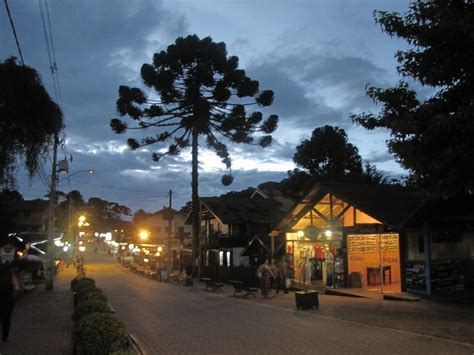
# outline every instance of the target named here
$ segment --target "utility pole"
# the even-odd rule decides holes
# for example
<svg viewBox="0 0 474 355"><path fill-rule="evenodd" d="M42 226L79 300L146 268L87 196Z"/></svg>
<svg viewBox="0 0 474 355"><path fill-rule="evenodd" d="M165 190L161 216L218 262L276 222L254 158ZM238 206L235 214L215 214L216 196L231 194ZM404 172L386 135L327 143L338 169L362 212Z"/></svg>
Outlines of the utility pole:
<svg viewBox="0 0 474 355"><path fill-rule="evenodd" d="M46 272L46 278L45 289L50 291L53 290L54 268L54 245L55 223L56 190L57 176L56 178L57 170L56 172L57 154L59 139L57 133L55 133L54 138L53 158L52 165L52 170L50 190L49 197L49 209L48 232L47 257Z"/></svg>
<svg viewBox="0 0 474 355"><path fill-rule="evenodd" d="M167 264L168 276L171 272L172 270L171 259L171 240L172 232L171 234L172 218L172 210L171 212L172 206L172 190L169 190L169 204L168 225L168 241L167 246L168 251L167 256Z"/></svg>

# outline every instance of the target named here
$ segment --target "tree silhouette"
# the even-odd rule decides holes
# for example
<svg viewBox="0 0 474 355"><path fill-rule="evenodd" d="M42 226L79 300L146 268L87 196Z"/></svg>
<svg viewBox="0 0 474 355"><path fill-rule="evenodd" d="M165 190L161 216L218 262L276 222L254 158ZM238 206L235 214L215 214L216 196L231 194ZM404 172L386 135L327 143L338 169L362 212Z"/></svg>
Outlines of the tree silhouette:
<svg viewBox="0 0 474 355"><path fill-rule="evenodd" d="M153 153L153 160L158 161L165 156L178 154L184 149L191 147L192 155L192 204L193 252L196 259L199 246L198 156L199 136L205 137L207 146L216 152L226 166L231 168L231 161L226 145L220 141L221 136L236 143L258 144L264 148L273 142L271 134L277 127L278 117L271 114L265 121L260 111L247 112L249 106L270 106L273 101L273 92L269 90L260 91L258 81L252 80L246 75L244 70L238 69L238 58L234 56L227 57L227 51L224 43L214 43L210 37L201 39L196 35L191 35L184 38L180 37L164 51L154 54L152 64L144 64L141 69L141 77L144 84L158 94L159 100L150 99L141 89L120 86L117 110L121 117L128 116L137 123L131 128L121 119L111 119L111 127L117 133L123 133L128 129L142 129L155 128L154 134L139 141L132 138L128 139L128 144L132 150L157 143L171 142L165 152L158 151ZM223 176L222 183L226 185L232 183L232 176ZM255 133L260 133L257 143L254 138ZM244 99L251 98L251 102Z"/></svg>
<svg viewBox="0 0 474 355"><path fill-rule="evenodd" d="M45 152L52 140L51 138L63 128L63 119L61 110L51 99L44 87L36 70L30 67L17 65L16 59L12 57L0 63L0 134L1 138L0 147L0 183L8 185L9 181L14 181L13 171L16 165L17 158L23 158L27 169L32 176L38 165L38 160Z"/></svg>
<svg viewBox="0 0 474 355"><path fill-rule="evenodd" d="M343 129L326 125L325 127L316 128L312 133L311 139L304 140L296 149L293 160L297 166L305 170L312 176L316 178L327 177L338 177L352 175L360 175L362 172L362 160L356 147L348 142L348 138L346 133Z"/></svg>
<svg viewBox="0 0 474 355"><path fill-rule="evenodd" d="M316 181L337 181L356 182L383 185L395 183L376 169L376 167L368 162L363 163L357 147L348 142L348 138L346 133L343 129L326 125L314 130L310 139L304 140L296 149L293 159L298 168L288 172L288 177L280 182L279 188L284 196L297 200L310 190Z"/></svg>
<svg viewBox="0 0 474 355"><path fill-rule="evenodd" d="M410 4L408 12L403 15L379 11L374 12L375 20L388 35L405 39L411 47L405 51L398 51L395 56L399 64L397 70L401 76L411 78L430 88L435 93L425 100L419 99L417 93L409 87L408 82L402 81L395 87L384 89L372 87L367 87L367 95L382 106L379 113L352 114L353 121L368 129L384 128L390 130L392 136L388 142L389 150L411 174L409 181L416 184L434 197L455 195L459 193L472 193L474 186L474 139L474 68L473 64L474 50L474 5L473 1L447 0L437 0L425 1L417 0Z"/></svg>

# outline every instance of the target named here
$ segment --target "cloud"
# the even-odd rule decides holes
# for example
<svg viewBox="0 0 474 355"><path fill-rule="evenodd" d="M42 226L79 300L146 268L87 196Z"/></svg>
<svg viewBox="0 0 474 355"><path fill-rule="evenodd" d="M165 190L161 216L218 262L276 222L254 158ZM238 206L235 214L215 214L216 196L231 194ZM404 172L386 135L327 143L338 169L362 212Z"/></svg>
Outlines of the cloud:
<svg viewBox="0 0 474 355"><path fill-rule="evenodd" d="M152 162L150 149L159 150L163 145L131 152L125 144L131 133L116 136L109 127L109 118L116 117L115 106L119 85L142 86L139 71L142 64L151 62L153 52L164 49L179 36L195 32L227 43L229 54L240 56L243 67L252 78L259 81L262 89L272 89L275 93L275 103L264 110L264 114L279 114L280 122L272 145L266 149L256 146L230 143L229 148L233 161L234 183L228 187L221 186L221 176L228 172L216 155L200 146L200 195L211 196L255 186L266 181L281 181L293 166L292 159L296 146L309 137L315 128L328 124L346 129L350 141L358 146L363 157L389 170L398 168L386 151L385 143L387 132L368 132L352 125L348 113L375 109L363 90L367 83L388 87L393 84L393 54L398 41L389 41L374 24L371 12L379 4L368 2L303 2L305 6L295 6L286 2L272 3L271 11L266 3L238 2L233 3L209 1L192 4L188 1L148 0L120 1L111 0L93 1L56 0L49 3L66 123L66 148L60 151L60 158L72 155L71 172L95 168L95 175L81 174L61 182L59 188L65 190L78 189L87 197L96 196L128 205L133 209L143 208L152 212L167 204L168 189L174 190L174 205L180 208L191 196L191 167L189 150L180 156L167 157L158 163ZM53 93L38 3L33 1L20 1L10 4L27 65L37 68L43 75L43 80ZM24 179L20 179L23 193L29 197L41 196L47 191L37 178L30 184ZM13 36L7 35L0 49L0 58L17 53ZM3 10L0 14L0 32L7 34L12 33ZM133 134L139 138L156 132L142 131Z"/></svg>

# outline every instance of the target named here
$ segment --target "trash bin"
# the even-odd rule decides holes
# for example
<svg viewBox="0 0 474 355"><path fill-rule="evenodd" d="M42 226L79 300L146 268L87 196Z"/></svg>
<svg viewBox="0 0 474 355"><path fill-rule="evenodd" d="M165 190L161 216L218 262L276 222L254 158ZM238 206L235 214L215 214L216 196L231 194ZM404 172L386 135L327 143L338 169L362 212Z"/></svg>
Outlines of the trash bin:
<svg viewBox="0 0 474 355"><path fill-rule="evenodd" d="M319 306L319 301L318 292L313 290L309 291L299 291L295 292L295 297L296 305L297 309L310 309L314 307L318 308Z"/></svg>

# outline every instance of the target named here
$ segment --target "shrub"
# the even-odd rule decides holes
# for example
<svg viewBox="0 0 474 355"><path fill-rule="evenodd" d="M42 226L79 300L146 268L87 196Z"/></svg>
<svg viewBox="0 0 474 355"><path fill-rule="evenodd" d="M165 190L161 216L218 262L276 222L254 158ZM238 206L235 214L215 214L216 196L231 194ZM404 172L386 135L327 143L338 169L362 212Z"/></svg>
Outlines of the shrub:
<svg viewBox="0 0 474 355"><path fill-rule="evenodd" d="M108 301L106 296L98 289L96 290L98 291L90 292L80 295L82 296L78 298L78 303L86 302L91 300L95 300L107 303Z"/></svg>
<svg viewBox="0 0 474 355"><path fill-rule="evenodd" d="M79 299L80 298L85 294L95 292L100 292L102 291L98 288L94 286L90 285L87 286L89 287L85 287L79 288L76 292L77 295Z"/></svg>
<svg viewBox="0 0 474 355"><path fill-rule="evenodd" d="M77 292L81 289L84 288L91 287L95 287L95 282L93 279L89 278L83 278L76 281L75 280L75 285L72 286L73 290ZM74 283L74 280L73 281Z"/></svg>
<svg viewBox="0 0 474 355"><path fill-rule="evenodd" d="M100 355L127 349L128 343L127 333L124 325L115 315L107 313L93 313L88 315L83 316L79 322L75 326L73 336L78 355L86 354L91 355Z"/></svg>
<svg viewBox="0 0 474 355"><path fill-rule="evenodd" d="M74 312L72 316L74 322L78 322L84 316L94 313L113 313L108 303L101 300L95 299L91 299L89 300L83 300L74 308Z"/></svg>

